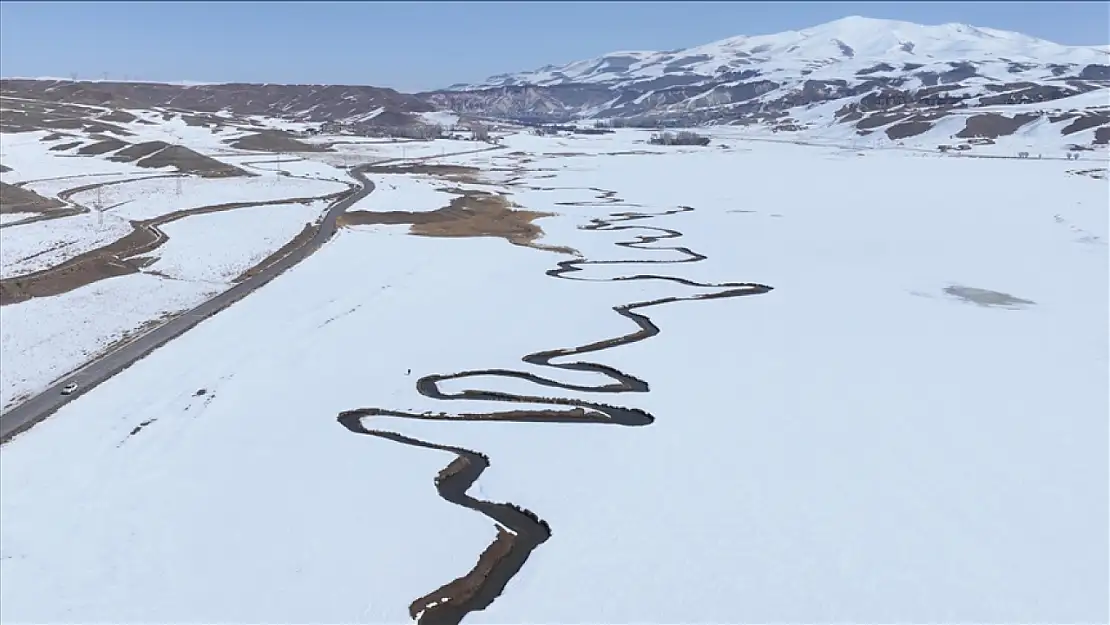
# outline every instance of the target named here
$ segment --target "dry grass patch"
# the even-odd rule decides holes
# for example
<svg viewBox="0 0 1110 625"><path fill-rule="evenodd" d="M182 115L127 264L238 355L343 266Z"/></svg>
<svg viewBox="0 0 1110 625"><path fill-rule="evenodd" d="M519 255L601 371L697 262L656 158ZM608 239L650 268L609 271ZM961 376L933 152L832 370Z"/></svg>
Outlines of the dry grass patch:
<svg viewBox="0 0 1110 625"><path fill-rule="evenodd" d="M464 191L456 189L449 192L459 194L446 207L428 212L388 211L384 212L352 211L340 216L339 225L411 225L410 233L418 236L441 237L480 237L489 236L502 238L515 245L573 255L577 255L576 251L568 247L543 245L535 241L543 234L542 228L533 222L538 219L555 215L550 213L516 209L505 196L476 191Z"/></svg>

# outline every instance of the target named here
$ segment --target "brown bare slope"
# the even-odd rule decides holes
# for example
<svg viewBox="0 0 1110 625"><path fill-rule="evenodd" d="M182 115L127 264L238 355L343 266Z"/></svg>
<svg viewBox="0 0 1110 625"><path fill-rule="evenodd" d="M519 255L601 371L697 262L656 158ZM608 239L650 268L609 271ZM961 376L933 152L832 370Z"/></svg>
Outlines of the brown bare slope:
<svg viewBox="0 0 1110 625"><path fill-rule="evenodd" d="M0 182L0 213L44 212L52 209L64 207L64 203L58 200L44 197L26 189L5 183Z"/></svg>
<svg viewBox="0 0 1110 625"><path fill-rule="evenodd" d="M98 142L86 145L78 149L77 153L83 155L99 155L118 150L129 145L127 142L113 138L105 138Z"/></svg>
<svg viewBox="0 0 1110 625"><path fill-rule="evenodd" d="M1011 118L1003 115L990 113L972 116L968 118L964 129L954 135L960 138L984 138L995 139L1002 136L1009 136L1023 126L1039 118L1039 115L1027 114L1017 115Z"/></svg>
<svg viewBox="0 0 1110 625"><path fill-rule="evenodd" d="M160 141L152 141L143 143L134 144L120 150L108 159L121 162L131 162L140 167L148 168L175 167L179 172L204 177L232 177L253 175L237 167L198 153L184 146L170 144Z"/></svg>
<svg viewBox="0 0 1110 625"><path fill-rule="evenodd" d="M309 144L298 140L287 132L274 130L275 131L263 131L243 136L228 142L231 147L244 150L274 152L319 152L332 151L330 146Z"/></svg>
<svg viewBox="0 0 1110 625"><path fill-rule="evenodd" d="M151 83L61 81L24 79L2 79L0 83L0 92L12 98L28 99L58 104L109 106L116 108L150 109L172 105L175 110L197 113L224 111L237 115L279 117L293 115L308 121L326 121L364 115L377 109L387 112L404 113L432 111L436 108L417 96L400 93L392 89L367 86L335 85L290 85L237 83L187 86ZM14 128L28 128L34 124L18 116L2 121Z"/></svg>

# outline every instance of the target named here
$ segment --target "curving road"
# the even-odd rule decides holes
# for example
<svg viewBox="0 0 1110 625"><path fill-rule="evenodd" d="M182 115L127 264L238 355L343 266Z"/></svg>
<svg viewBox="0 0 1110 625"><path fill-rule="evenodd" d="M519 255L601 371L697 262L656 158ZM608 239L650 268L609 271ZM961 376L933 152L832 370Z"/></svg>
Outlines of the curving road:
<svg viewBox="0 0 1110 625"><path fill-rule="evenodd" d="M350 171L360 186L346 193L331 205L310 239L270 265L226 291L138 337L102 355L75 371L54 382L51 386L0 415L0 442L5 442L41 421L64 405L120 372L171 340L250 294L316 251L337 232L337 220L348 208L371 193L375 185L364 176L367 170L385 163L419 161L503 149L500 145L480 149L405 159L391 159L353 167ZM78 389L72 395L61 395L62 387L71 382L78 382Z"/></svg>
<svg viewBox="0 0 1110 625"><path fill-rule="evenodd" d="M605 219L595 219L581 229L614 231L634 229L651 232L617 244L622 247L677 252L685 257L680 260L601 260L573 259L558 263L556 268L546 272L549 276L573 280L609 282L659 280L712 291L688 296L674 296L616 306L613 311L634 323L636 330L624 335L571 348L547 350L526 355L521 360L533 365L602 374L612 383L594 386L569 384L521 371L494 369L466 371L445 375L427 375L417 380L416 389L423 396L439 400L471 400L525 404L506 411L473 414L413 413L377 408L362 408L343 412L337 417L340 424L353 433L378 437L414 447L453 452L457 458L436 477L436 488L445 500L483 514L498 526L498 535L470 572L414 601L408 610L419 625L457 625L468 613L486 608L498 597L535 549L551 537L550 527L535 514L516 505L479 500L465 494L489 465L488 457L476 451L420 440L385 429L370 429L365 422L388 417L429 421L499 421L530 423L537 422L642 426L651 424L655 417L642 410L580 400L467 389L450 394L440 390L439 383L484 375L525 380L543 387L594 393L649 392L648 382L603 364L580 361L557 363L552 360L595 352L652 338L661 331L646 314L635 311L676 302L726 298L762 294L771 291L772 287L754 283L702 283L677 277L642 274L612 278L591 279L572 275L589 265L636 264L669 264L699 262L707 258L686 247L655 246L655 242L684 236L679 231L624 223L693 211L689 206L658 213L618 212ZM614 192L598 189L598 202L577 204L604 205L622 203ZM538 404L553 406L548 409L527 408Z"/></svg>

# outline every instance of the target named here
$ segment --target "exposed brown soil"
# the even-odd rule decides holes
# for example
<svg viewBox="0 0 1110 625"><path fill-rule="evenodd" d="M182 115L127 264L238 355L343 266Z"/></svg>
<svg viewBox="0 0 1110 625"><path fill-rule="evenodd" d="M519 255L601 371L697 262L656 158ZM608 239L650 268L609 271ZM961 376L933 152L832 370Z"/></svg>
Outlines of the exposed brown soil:
<svg viewBox="0 0 1110 625"><path fill-rule="evenodd" d="M172 145L135 163L139 167L150 168L175 167L180 173L186 173L208 178L248 176L253 175L237 167L198 153L186 147L178 145Z"/></svg>
<svg viewBox="0 0 1110 625"><path fill-rule="evenodd" d="M1009 136L1021 127L1037 119L1038 115L1029 114L1017 115L1012 118L999 114L989 113L972 116L968 118L964 129L956 133L955 137L964 138L981 137L994 139L1003 136Z"/></svg>
<svg viewBox="0 0 1110 625"><path fill-rule="evenodd" d="M129 145L127 142L113 138L107 138L98 142L86 145L80 148L77 153L83 155L99 155L118 150Z"/></svg>
<svg viewBox="0 0 1110 625"><path fill-rule="evenodd" d="M280 131L263 131L241 137L228 142L231 147L244 150L268 152L326 152L333 151L330 146L311 144L300 141L288 133Z"/></svg>
<svg viewBox="0 0 1110 625"><path fill-rule="evenodd" d="M77 104L105 106L117 109L151 109L172 105L175 111L193 113L199 116L220 111L228 111L238 116L257 115L275 117L285 114L296 114L310 121L325 121L365 113L380 108L386 111L374 121L380 125L386 123L391 116L384 113L432 111L436 108L416 96L399 93L391 89L362 86L321 85L229 84L186 86L145 83L2 79L0 87L5 95L36 100L40 107L75 109ZM12 121L12 126L24 126L24 121L17 119Z"/></svg>
<svg viewBox="0 0 1110 625"><path fill-rule="evenodd" d="M75 141L73 142L69 142L52 146L48 149L51 151L63 151L70 150L83 144L79 141Z"/></svg>
<svg viewBox="0 0 1110 625"><path fill-rule="evenodd" d="M111 112L97 117L99 120L118 123L128 123L136 121L138 118L132 114L122 110L115 110Z"/></svg>
<svg viewBox="0 0 1110 625"><path fill-rule="evenodd" d="M893 125L887 128L886 133L889 139L894 140L899 140L919 135L925 133L933 127L933 123L928 121L912 120Z"/></svg>
<svg viewBox="0 0 1110 625"><path fill-rule="evenodd" d="M52 268L6 279L0 280L0 306L21 302L34 297L46 297L61 294L112 277L135 273L154 260L141 257L155 250L167 241L168 237L158 227L188 216L252 207L300 202L304 203L325 199L335 199L350 192L344 191L329 196L305 198L288 198L256 202L237 202L176 211L150 220L132 221L133 231L124 237L107 245L72 258Z"/></svg>
<svg viewBox="0 0 1110 625"><path fill-rule="evenodd" d="M186 113L181 115L181 119L185 122L187 126L198 127L211 127L220 128L228 121L214 115L198 114L190 114Z"/></svg>
<svg viewBox="0 0 1110 625"><path fill-rule="evenodd" d="M516 210L504 196L472 191L452 191L459 194L447 207L428 212L389 211L385 212L351 211L339 217L340 226L380 224L378 225L411 225L410 234L433 237L478 237L489 236L502 238L516 245L568 254L577 254L574 250L564 247L539 244L534 241L544 232L533 221L554 214L523 210Z"/></svg>
<svg viewBox="0 0 1110 625"><path fill-rule="evenodd" d="M121 149L108 159L119 162L131 162L140 167L149 168L175 167L179 172L210 178L248 176L254 175L232 165L198 153L184 146L172 145L162 141L152 141L131 145Z"/></svg>
<svg viewBox="0 0 1110 625"><path fill-rule="evenodd" d="M161 141L151 141L141 143L133 144L121 150L116 154L109 158L109 160L120 162L132 162L148 156L168 147L169 144Z"/></svg>
<svg viewBox="0 0 1110 625"><path fill-rule="evenodd" d="M915 115L900 123L892 125L886 129L887 136L892 140L898 140L919 135L930 130L933 126L934 122L945 117L945 113L924 113Z"/></svg>
<svg viewBox="0 0 1110 625"><path fill-rule="evenodd" d="M30 190L6 183L0 182L0 213L19 213L44 212L54 209L64 207L64 203L58 200L42 196Z"/></svg>
<svg viewBox="0 0 1110 625"><path fill-rule="evenodd" d="M1066 136L1078 132L1092 128L1110 124L1110 114L1101 114L1095 113L1082 116L1075 119L1069 125L1062 129L1061 133Z"/></svg>

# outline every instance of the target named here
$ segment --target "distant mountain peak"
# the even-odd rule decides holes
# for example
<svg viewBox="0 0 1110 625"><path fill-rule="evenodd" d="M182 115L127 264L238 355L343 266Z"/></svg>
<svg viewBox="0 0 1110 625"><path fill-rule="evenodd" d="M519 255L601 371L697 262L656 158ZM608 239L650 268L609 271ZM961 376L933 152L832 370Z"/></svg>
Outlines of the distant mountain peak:
<svg viewBox="0 0 1110 625"><path fill-rule="evenodd" d="M1058 129L1062 140L1087 146L1110 143L1110 55L1106 46L1066 46L1019 33L959 23L926 25L854 15L807 28L763 35L740 35L688 48L658 52L622 51L557 66L495 76L480 85L461 86L427 95L433 104L462 113L514 118L523 121L561 121L586 118L618 120L635 125L755 124L772 128L776 132L808 132L815 129L839 136L883 136L895 141L951 128L959 133L956 138L989 141L1027 127ZM953 138L940 132L937 140L946 144Z"/></svg>
<svg viewBox="0 0 1110 625"><path fill-rule="evenodd" d="M853 15L803 29L763 35L739 35L702 45L663 52L641 51L617 51L598 57L556 66L549 65L532 71L500 74L470 88L527 84L545 86L575 83L611 84L631 80L647 80L669 75L697 75L712 77L758 63L770 63L778 69L798 73L840 63L849 63L859 69L881 62L899 61L954 62L1004 60L1017 63L1105 64L1109 55L1103 46L1066 46L1019 33L958 23L927 26L910 22Z"/></svg>

